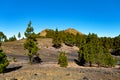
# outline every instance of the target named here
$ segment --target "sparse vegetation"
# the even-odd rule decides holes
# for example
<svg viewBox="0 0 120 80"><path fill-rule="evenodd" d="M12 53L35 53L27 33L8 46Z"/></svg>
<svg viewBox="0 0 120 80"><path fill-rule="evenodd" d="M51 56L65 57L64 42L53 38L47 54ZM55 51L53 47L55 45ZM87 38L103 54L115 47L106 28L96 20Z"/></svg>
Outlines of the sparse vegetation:
<svg viewBox="0 0 120 80"><path fill-rule="evenodd" d="M16 62L16 58L14 56L12 59L13 62Z"/></svg>

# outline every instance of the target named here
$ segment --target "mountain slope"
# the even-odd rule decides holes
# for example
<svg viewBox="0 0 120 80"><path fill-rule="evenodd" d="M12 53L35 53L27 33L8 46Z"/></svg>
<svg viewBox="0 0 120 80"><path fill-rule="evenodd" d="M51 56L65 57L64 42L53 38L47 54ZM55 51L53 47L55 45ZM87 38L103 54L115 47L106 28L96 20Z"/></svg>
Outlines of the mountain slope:
<svg viewBox="0 0 120 80"><path fill-rule="evenodd" d="M79 49L76 47L75 46L73 47L66 46L65 44L62 44L62 47L60 49L56 49L53 47L52 46L52 39L50 38L39 38L38 40L37 38L38 46L40 49L38 52L41 59L46 62L47 61L52 62L50 61L55 62L57 62L57 59L60 51L65 51L67 54L69 62L70 61L73 61L76 57L77 59L77 53ZM19 57L20 56L24 56L23 59L25 56L28 57L24 54L27 53L24 49L24 45L23 47L25 40L18 40L20 41L7 42L3 43L2 46L2 47L4 51L8 56L9 57L11 58L13 54L13 58L14 56L17 60Z"/></svg>
<svg viewBox="0 0 120 80"><path fill-rule="evenodd" d="M69 28L65 30L61 30L67 33L69 33L75 35L78 33L78 34L82 35L84 34L80 32L75 29L71 28ZM45 37L46 36L48 31L55 31L50 29L46 29L42 31L39 33L39 36Z"/></svg>
<svg viewBox="0 0 120 80"><path fill-rule="evenodd" d="M81 35L84 35L82 33L72 28L69 28L64 31L75 35L77 34L77 33Z"/></svg>

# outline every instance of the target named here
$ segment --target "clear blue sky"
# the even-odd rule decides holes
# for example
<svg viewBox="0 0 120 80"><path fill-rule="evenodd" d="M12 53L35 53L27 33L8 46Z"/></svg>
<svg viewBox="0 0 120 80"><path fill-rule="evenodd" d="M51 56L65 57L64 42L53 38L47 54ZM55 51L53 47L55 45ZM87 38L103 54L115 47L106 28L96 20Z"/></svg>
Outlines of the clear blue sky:
<svg viewBox="0 0 120 80"><path fill-rule="evenodd" d="M31 20L36 33L37 33L47 28L53 29L57 28L60 30L66 29L69 28L74 28L83 33L88 34L89 32L98 34L98 36L101 36L114 37L120 34L120 0L0 0L0 31L4 32L4 33L9 37L20 32L23 34L26 28L29 21Z"/></svg>

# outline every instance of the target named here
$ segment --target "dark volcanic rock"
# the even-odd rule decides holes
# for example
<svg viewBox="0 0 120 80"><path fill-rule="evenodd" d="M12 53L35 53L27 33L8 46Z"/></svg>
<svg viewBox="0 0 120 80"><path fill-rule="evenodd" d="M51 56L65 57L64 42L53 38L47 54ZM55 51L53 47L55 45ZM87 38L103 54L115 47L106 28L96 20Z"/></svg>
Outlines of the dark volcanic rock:
<svg viewBox="0 0 120 80"><path fill-rule="evenodd" d="M41 63L42 61L40 57L36 56L35 56L32 58L32 62L33 64L37 63Z"/></svg>

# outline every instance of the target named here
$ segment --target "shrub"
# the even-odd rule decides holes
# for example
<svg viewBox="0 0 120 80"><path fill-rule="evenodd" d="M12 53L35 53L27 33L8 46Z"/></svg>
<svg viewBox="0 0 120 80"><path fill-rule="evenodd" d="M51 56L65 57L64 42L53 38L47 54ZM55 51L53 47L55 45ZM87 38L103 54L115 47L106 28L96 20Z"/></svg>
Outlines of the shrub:
<svg viewBox="0 0 120 80"><path fill-rule="evenodd" d="M68 65L67 57L65 52L60 52L58 59L58 64L60 64L60 67L67 67Z"/></svg>
<svg viewBox="0 0 120 80"><path fill-rule="evenodd" d="M12 59L13 62L16 62L16 58L14 56Z"/></svg>

